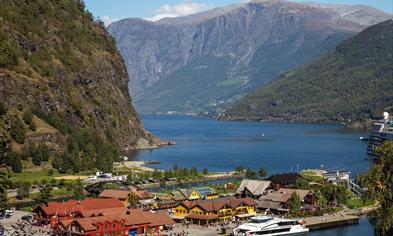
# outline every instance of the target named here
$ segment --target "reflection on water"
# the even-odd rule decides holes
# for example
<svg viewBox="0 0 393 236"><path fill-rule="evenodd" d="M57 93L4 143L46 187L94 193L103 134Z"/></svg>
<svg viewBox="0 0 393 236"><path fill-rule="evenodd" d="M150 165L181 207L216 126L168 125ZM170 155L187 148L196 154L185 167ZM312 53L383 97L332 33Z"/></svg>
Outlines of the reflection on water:
<svg viewBox="0 0 393 236"><path fill-rule="evenodd" d="M183 167L196 167L200 169L205 167L212 171L229 171L240 165L248 168L257 169L262 163L270 173L283 172L288 172L292 170L309 168L318 168L322 165L329 170L348 169L356 174L366 170L369 164L365 153L366 144L360 141L358 137L367 135L366 131L351 130L339 125L292 124L281 123L242 122L220 121L202 117L145 115L141 117L145 126L148 130L162 139L175 141L177 145L154 150L136 151L127 154L131 160L157 160L161 162L153 167L166 169L170 168L176 163Z"/></svg>

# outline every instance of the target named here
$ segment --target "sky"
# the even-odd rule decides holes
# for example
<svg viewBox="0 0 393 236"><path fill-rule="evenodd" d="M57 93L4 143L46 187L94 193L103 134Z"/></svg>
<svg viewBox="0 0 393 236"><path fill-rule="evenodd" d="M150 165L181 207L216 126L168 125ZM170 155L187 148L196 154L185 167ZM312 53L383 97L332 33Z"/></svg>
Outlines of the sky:
<svg viewBox="0 0 393 236"><path fill-rule="evenodd" d="M106 25L123 18L135 17L150 20L157 20L166 17L172 17L188 15L218 7L233 4L245 3L248 0L84 0L87 8L94 16L103 20ZM324 3L356 4L362 4L369 5L382 10L386 12L393 13L393 0L291 0L296 2L309 1Z"/></svg>

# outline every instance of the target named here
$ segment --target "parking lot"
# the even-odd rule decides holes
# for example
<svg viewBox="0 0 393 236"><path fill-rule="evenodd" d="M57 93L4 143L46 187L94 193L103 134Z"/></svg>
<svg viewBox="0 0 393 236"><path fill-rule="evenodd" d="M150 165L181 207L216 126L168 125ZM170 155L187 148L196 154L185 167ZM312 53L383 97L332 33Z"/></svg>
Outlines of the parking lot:
<svg viewBox="0 0 393 236"><path fill-rule="evenodd" d="M48 233L48 229L41 227L33 226L27 221L21 219L23 216L31 214L29 212L19 211L14 211L11 217L10 218L6 218L0 219L0 223L4 228L5 230L4 235L8 236L12 235L35 235L39 236L44 235L49 235ZM20 233L18 234L16 232L16 231Z"/></svg>

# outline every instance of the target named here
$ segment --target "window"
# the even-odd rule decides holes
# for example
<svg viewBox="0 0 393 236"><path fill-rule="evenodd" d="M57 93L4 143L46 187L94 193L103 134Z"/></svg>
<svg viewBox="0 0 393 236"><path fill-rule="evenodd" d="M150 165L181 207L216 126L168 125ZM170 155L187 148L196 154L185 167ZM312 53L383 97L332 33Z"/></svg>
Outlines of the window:
<svg viewBox="0 0 393 236"><path fill-rule="evenodd" d="M122 229L120 232L120 235L124 235L124 231Z"/></svg>
<svg viewBox="0 0 393 236"><path fill-rule="evenodd" d="M112 231L112 236L116 236L117 235L116 231Z"/></svg>
<svg viewBox="0 0 393 236"><path fill-rule="evenodd" d="M96 233L96 236L101 236L101 234L100 233Z"/></svg>
<svg viewBox="0 0 393 236"><path fill-rule="evenodd" d="M110 233L106 232L105 231L104 236L109 236L109 234Z"/></svg>
<svg viewBox="0 0 393 236"><path fill-rule="evenodd" d="M100 227L101 226L97 225L97 229L100 229Z"/></svg>
<svg viewBox="0 0 393 236"><path fill-rule="evenodd" d="M115 222L112 226L114 229L116 226Z"/></svg>
<svg viewBox="0 0 393 236"><path fill-rule="evenodd" d="M108 229L108 225L104 225L106 226L103 228Z"/></svg>

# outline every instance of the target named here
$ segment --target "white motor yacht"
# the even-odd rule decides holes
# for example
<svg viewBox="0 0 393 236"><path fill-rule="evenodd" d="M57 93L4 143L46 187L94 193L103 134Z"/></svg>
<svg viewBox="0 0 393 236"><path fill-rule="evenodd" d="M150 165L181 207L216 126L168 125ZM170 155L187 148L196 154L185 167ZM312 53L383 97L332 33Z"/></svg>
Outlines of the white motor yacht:
<svg viewBox="0 0 393 236"><path fill-rule="evenodd" d="M238 227L234 229L234 236L252 236L256 235L273 236L304 236L308 234L309 229L305 228L301 221L292 219L287 219L277 218L266 216L258 216L250 219L247 223L243 224Z"/></svg>

